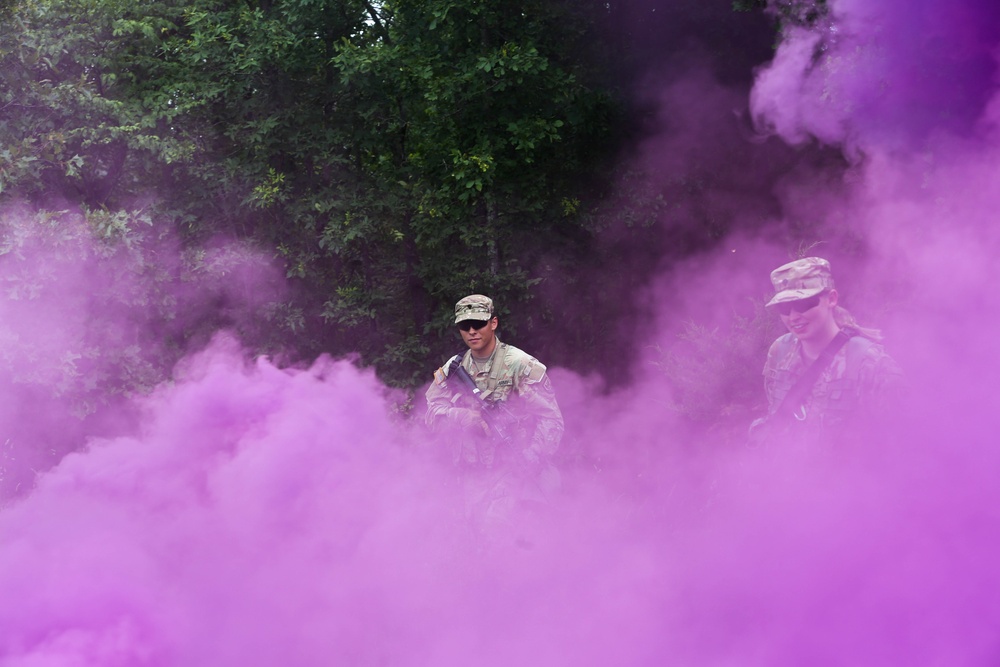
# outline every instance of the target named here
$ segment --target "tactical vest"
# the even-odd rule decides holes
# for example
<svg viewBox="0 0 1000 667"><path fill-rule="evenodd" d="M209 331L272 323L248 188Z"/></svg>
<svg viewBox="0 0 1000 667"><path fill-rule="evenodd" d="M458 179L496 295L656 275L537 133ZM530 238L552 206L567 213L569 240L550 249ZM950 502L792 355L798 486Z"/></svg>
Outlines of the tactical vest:
<svg viewBox="0 0 1000 667"><path fill-rule="evenodd" d="M510 392L513 388L513 376L502 377L505 367L508 345L499 341L487 378L484 383L478 376L471 373L473 369L471 358L471 349L465 352L461 365L468 370L480 387L484 400L492 403L507 400Z"/></svg>

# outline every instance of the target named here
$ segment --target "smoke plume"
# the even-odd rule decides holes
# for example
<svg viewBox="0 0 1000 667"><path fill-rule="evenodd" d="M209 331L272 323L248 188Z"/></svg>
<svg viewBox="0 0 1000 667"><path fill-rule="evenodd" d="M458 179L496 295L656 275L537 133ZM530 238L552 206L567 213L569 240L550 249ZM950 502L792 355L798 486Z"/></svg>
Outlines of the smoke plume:
<svg viewBox="0 0 1000 667"><path fill-rule="evenodd" d="M0 666L363 665L988 665L999 657L1000 526L996 394L1000 357L993 351L1000 310L992 279L997 275L1000 154L1000 9L985 1L829 0L815 24L789 26L746 99L758 134L747 133L733 113L669 115L684 122L648 139L635 159L651 162L667 146L678 170L728 149L707 140L823 145L846 156L838 165L819 162L769 181L766 195L751 193L753 178L679 202L684 218L709 212L730 222L688 257L665 260L658 279L627 295L646 305L650 318L631 333L643 346L632 386L606 393L598 381L556 367L551 374L567 420L563 495L546 511L524 515L491 535L476 535L462 509L460 481L435 436L394 411L402 399L349 360L322 358L305 369L249 356L225 333L178 363L170 381L128 404L134 417L65 457L0 514ZM908 392L885 426L842 452L754 451L716 432L694 429L677 407L687 399L663 369L665 349L740 359L739 352L703 345L769 291L767 273L797 251L829 257L846 303L863 321L884 328L887 348L905 369ZM735 97L703 69L693 69L660 90L664 106L713 98L730 107ZM706 387L759 390L761 357L749 369L717 364ZM78 324L78 310L62 317L64 335Z"/></svg>

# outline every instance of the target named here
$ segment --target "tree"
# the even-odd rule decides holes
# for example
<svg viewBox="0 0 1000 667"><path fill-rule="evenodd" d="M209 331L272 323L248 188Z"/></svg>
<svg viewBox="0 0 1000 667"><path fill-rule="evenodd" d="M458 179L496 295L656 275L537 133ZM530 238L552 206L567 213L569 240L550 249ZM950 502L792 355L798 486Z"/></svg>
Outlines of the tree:
<svg viewBox="0 0 1000 667"><path fill-rule="evenodd" d="M432 321L430 333L439 334L449 326L448 311L456 297L472 291L488 292L507 305L525 299L537 278L529 276L521 259L526 236L542 246L566 220L566 204L576 191L573 182L605 131L610 102L607 96L583 85L570 58L582 29L566 5L554 2L405 2L383 8L369 34L344 43L335 61L355 91L356 116L376 124L379 130L371 137L378 139L359 156L359 163L383 184L398 184L398 200L407 202L398 237L402 245L405 273L418 278L405 293L416 326Z"/></svg>
<svg viewBox="0 0 1000 667"><path fill-rule="evenodd" d="M133 0L35 0L17 5L13 27L2 38L0 137L4 139L0 184L8 197L24 197L42 206L78 205L112 211L140 208L158 225L176 229L189 244L221 233L252 240L280 254L297 289L275 324L283 328L284 341L304 355L357 351L389 380L406 385L425 373L429 358L440 354L448 309L458 293L488 291L507 304L526 298L534 281L522 259L526 237L543 243L573 224L574 178L595 154L594 143L607 134L609 97L584 85L575 60L588 23L572 3L429 0L374 4L353 0L136 4Z"/></svg>

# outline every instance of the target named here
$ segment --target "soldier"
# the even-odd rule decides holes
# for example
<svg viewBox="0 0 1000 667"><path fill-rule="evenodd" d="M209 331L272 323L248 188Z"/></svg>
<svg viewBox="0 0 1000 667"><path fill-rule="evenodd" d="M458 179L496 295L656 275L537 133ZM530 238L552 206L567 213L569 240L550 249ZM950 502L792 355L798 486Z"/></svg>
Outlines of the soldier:
<svg viewBox="0 0 1000 667"><path fill-rule="evenodd" d="M768 417L755 421L751 428L751 442L769 441L779 438L798 443L842 441L851 437L849 428L859 426L865 416L873 416L885 408L887 395L901 376L900 368L882 348L880 331L859 326L851 314L841 306L828 261L817 257L808 257L782 265L770 274L776 293L766 306L777 313L789 332L776 340L769 349L763 373L768 404Z"/></svg>
<svg viewBox="0 0 1000 667"><path fill-rule="evenodd" d="M498 322L492 299L475 293L462 299L455 305L455 323L468 350L435 372L433 381L426 392L427 407L426 422L434 430L451 437L455 461L465 471L467 510L472 518L485 523L508 520L514 508L525 501L543 502L558 486L559 475L550 460L558 448L564 429L562 415L544 365L520 349L500 341L496 333ZM474 381L479 397L463 390L456 366L461 366Z"/></svg>

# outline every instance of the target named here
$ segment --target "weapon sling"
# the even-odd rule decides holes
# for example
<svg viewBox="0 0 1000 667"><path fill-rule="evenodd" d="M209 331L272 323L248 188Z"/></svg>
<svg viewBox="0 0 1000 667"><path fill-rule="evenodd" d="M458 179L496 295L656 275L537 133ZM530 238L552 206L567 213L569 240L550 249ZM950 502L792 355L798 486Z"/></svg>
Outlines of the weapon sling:
<svg viewBox="0 0 1000 667"><path fill-rule="evenodd" d="M508 347L498 341L498 347L501 348L497 350L500 354L495 358L491 365L490 371L487 382L487 391L484 397L492 395L495 391L498 385L499 377L503 369Z"/></svg>
<svg viewBox="0 0 1000 667"><path fill-rule="evenodd" d="M841 329L815 360L791 388L774 415L784 419L793 418L800 420L805 418L798 415L799 410L803 407L805 400L815 384L821 372L827 367L834 356L848 342L852 335Z"/></svg>
<svg viewBox="0 0 1000 667"><path fill-rule="evenodd" d="M466 393L472 396L481 407L480 415L491 430L501 442L509 445L513 443L514 435L509 429L498 410L504 409L503 415L511 414L497 403L492 402L487 399L490 390L485 394L480 391L475 381L469 374L462 365L460 355L456 355L448 363L448 378L455 377L459 382Z"/></svg>

